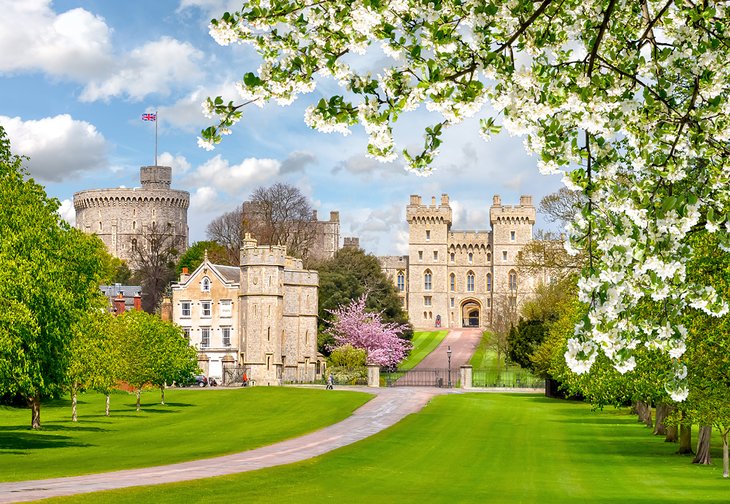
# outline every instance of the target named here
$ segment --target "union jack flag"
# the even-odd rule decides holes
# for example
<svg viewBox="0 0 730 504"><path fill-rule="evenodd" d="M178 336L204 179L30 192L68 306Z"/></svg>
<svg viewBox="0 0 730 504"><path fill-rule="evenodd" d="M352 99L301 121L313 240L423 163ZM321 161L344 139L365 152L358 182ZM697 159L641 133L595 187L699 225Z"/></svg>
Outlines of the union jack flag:
<svg viewBox="0 0 730 504"><path fill-rule="evenodd" d="M142 114L142 120L147 121L156 121L156 118L157 114L155 113L144 113L146 114Z"/></svg>

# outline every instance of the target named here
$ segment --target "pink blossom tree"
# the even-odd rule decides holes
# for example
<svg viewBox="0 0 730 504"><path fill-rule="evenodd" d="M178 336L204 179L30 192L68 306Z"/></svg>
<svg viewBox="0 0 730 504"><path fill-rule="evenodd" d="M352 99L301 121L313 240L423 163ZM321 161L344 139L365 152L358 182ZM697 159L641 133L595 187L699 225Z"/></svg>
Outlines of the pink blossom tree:
<svg viewBox="0 0 730 504"><path fill-rule="evenodd" d="M356 348L364 349L367 353L367 363L389 367L394 367L404 359L411 348L411 343L398 336L409 326L393 322L383 322L381 312L371 313L365 311L366 294L331 311L335 318L326 330L328 334L332 335L336 343L335 348L349 344Z"/></svg>

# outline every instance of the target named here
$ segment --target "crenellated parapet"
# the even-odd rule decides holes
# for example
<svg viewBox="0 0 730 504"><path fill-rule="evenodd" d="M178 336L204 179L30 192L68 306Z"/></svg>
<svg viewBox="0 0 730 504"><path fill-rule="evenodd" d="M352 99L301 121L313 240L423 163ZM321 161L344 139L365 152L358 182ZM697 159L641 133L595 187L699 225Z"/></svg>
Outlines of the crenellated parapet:
<svg viewBox="0 0 730 504"><path fill-rule="evenodd" d="M172 245L181 253L187 249L188 237L187 212L190 202L190 195L186 191L170 189L172 171L170 167L160 166L147 166L140 169L141 187L125 188L94 189L81 191L74 194L73 201L76 214L76 227L86 232L98 235L102 240L111 254L128 262L132 266L138 256L137 249L145 247L145 234L154 229L159 233L170 236Z"/></svg>
<svg viewBox="0 0 730 504"><path fill-rule="evenodd" d="M447 194L442 194L440 204L437 205L435 197L432 197L430 206L423 204L421 196L417 195L411 195L410 202L406 210L406 219L409 224L422 224L426 225L433 224L445 224L450 227L452 220L452 211L449 202L449 198Z"/></svg>

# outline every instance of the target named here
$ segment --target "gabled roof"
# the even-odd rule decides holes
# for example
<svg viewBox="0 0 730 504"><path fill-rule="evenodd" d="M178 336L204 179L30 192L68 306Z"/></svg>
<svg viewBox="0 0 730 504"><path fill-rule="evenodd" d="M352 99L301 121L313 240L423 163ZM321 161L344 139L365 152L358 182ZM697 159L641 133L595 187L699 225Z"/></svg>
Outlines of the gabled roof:
<svg viewBox="0 0 730 504"><path fill-rule="evenodd" d="M213 264L206 258L189 276L184 282L179 282L175 285L180 288L190 285L193 280L203 276L213 276L223 283L231 287L238 286L240 283L240 272L239 267ZM208 271L204 273L207 268Z"/></svg>

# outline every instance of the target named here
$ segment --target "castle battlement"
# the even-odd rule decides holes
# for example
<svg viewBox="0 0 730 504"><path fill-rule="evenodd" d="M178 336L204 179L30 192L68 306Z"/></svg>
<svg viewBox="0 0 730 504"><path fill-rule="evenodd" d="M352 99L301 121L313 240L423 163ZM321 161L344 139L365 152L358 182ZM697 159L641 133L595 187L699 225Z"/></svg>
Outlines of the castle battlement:
<svg viewBox="0 0 730 504"><path fill-rule="evenodd" d="M133 268L138 255L137 248L146 246L146 233L153 228L164 234L169 234L171 239L170 245L175 247L181 253L187 249L188 237L187 212L191 198L187 191L170 189L173 168L165 166L145 166L140 168L140 180L142 187L98 189L80 191L74 194L73 202L76 213L76 227L80 230L98 235L102 240L111 254L130 263Z"/></svg>
<svg viewBox="0 0 730 504"><path fill-rule="evenodd" d="M449 202L449 198L447 194L442 194L440 204L437 205L435 196L431 200L431 205L422 204L421 196L417 195L411 195L410 199L410 203L407 207L406 212L407 223L413 223L417 222L424 223L437 223L451 225L452 221L452 211Z"/></svg>
<svg viewBox="0 0 730 504"><path fill-rule="evenodd" d="M501 199L499 195L495 195L493 199L493 205L490 209L490 221L493 227L495 223L525 224L534 225L536 218L536 209L532 202L532 196L521 195L519 205L501 205Z"/></svg>

